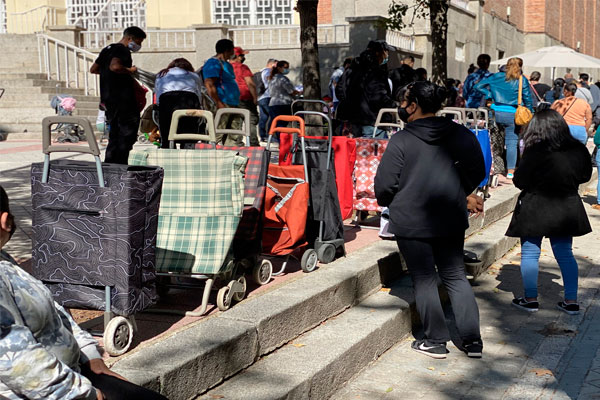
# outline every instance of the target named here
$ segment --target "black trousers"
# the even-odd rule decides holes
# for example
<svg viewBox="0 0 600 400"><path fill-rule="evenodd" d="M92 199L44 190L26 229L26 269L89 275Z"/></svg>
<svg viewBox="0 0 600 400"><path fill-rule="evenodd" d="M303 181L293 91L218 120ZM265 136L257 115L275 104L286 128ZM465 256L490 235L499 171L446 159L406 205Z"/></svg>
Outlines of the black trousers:
<svg viewBox="0 0 600 400"><path fill-rule="evenodd" d="M465 274L463 249L464 245L464 234L451 237L419 239L407 238L397 238L397 243L400 251L405 260L414 285L416 307L422 321L427 341L433 344L445 343L451 339L446 323L438 291L437 280L438 273L449 295L459 334L463 341L470 341L480 339L479 313L474 294Z"/></svg>
<svg viewBox="0 0 600 400"><path fill-rule="evenodd" d="M140 122L140 116L138 111L111 110L107 105L107 119L110 126L109 138L105 156L105 162L110 163L127 164L129 153L137 140Z"/></svg>
<svg viewBox="0 0 600 400"><path fill-rule="evenodd" d="M90 380L94 388L99 389L103 394L106 400L169 400L164 396L153 391L123 380L117 378L113 376L102 374L96 374L90 370L88 366L81 366L81 374Z"/></svg>

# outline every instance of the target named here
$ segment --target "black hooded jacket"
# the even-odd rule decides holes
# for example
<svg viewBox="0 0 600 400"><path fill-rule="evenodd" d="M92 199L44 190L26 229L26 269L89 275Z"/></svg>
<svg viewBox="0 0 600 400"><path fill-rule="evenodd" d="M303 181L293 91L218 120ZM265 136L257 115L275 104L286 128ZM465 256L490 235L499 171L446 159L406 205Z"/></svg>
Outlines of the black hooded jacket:
<svg viewBox="0 0 600 400"><path fill-rule="evenodd" d="M338 118L359 125L374 125L380 109L385 108L391 108L395 106L389 84L387 67L378 65L371 52L365 51L358 57L354 59L351 65L344 73L341 79L342 84L336 85L336 97L341 101L337 112Z"/></svg>
<svg viewBox="0 0 600 400"><path fill-rule="evenodd" d="M392 136L379 166L375 179L375 192L379 206L390 207L390 231L399 237L410 238L422 238L445 237L463 234L468 225L468 215L466 207L466 197L475 189L485 176L485 166L482 152L476 137L470 130L444 117L431 117L417 120L406 125L405 129Z"/></svg>

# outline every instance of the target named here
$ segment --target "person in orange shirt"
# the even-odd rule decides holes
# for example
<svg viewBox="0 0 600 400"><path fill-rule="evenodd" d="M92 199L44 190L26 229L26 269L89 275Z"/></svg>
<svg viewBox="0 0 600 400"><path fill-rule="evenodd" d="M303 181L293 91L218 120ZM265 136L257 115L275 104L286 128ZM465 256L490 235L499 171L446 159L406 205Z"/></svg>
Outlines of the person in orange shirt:
<svg viewBox="0 0 600 400"><path fill-rule="evenodd" d="M569 83L564 86L564 98L556 101L552 104L551 109L555 110L561 114L567 123L572 136L585 145L587 141L587 132L591 125L592 121L592 113L590 105L584 100L575 97L574 95L577 90L577 85L573 83Z"/></svg>

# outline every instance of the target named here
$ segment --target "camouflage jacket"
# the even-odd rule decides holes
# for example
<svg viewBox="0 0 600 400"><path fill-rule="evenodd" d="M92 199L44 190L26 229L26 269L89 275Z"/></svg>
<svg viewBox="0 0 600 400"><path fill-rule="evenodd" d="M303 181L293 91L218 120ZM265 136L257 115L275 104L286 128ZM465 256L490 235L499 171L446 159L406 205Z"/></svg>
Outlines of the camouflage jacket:
<svg viewBox="0 0 600 400"><path fill-rule="evenodd" d="M79 365L100 357L96 341L91 335L80 328L65 309L52 300L51 293L42 283L21 269L6 253L2 252L0 256L0 399L96 399L96 391L89 380L80 374Z"/></svg>

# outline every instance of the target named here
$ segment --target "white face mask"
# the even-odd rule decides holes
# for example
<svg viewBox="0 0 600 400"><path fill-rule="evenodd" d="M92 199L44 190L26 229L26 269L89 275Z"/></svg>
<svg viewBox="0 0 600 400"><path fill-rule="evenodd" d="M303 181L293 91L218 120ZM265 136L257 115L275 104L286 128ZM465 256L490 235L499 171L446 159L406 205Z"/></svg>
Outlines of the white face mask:
<svg viewBox="0 0 600 400"><path fill-rule="evenodd" d="M140 50L141 49L141 45L138 44L133 41L132 41L128 43L128 48L129 48L131 52L136 52Z"/></svg>

